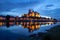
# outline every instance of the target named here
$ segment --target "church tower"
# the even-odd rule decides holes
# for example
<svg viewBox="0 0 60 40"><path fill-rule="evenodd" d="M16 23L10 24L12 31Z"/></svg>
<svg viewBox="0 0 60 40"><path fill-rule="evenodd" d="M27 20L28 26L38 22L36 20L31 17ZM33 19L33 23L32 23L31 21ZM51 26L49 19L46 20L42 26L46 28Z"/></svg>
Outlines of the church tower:
<svg viewBox="0 0 60 40"><path fill-rule="evenodd" d="M31 9L29 9L29 13L32 13L34 11Z"/></svg>

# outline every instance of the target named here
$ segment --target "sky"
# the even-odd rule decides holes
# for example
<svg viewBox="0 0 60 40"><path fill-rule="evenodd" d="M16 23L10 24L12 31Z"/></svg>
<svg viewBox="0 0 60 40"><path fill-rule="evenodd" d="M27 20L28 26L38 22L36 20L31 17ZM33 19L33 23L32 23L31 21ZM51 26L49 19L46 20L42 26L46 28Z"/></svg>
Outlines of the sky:
<svg viewBox="0 0 60 40"><path fill-rule="evenodd" d="M29 9L33 9L35 11L39 12L41 16L48 16L53 18L60 19L60 0L0 0L0 15L9 15L16 16L20 16L26 13L27 14Z"/></svg>

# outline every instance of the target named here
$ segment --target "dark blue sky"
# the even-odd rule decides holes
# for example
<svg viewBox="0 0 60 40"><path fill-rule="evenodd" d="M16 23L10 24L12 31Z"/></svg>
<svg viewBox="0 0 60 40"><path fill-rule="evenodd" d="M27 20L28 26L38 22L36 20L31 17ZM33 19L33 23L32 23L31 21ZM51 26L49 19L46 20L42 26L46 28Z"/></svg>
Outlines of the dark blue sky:
<svg viewBox="0 0 60 40"><path fill-rule="evenodd" d="M28 10L31 9L32 9L38 12L43 16L48 16L59 19L60 17L60 7L59 3L60 5L60 0L0 0L0 15L7 15L20 16L25 13L28 13Z"/></svg>

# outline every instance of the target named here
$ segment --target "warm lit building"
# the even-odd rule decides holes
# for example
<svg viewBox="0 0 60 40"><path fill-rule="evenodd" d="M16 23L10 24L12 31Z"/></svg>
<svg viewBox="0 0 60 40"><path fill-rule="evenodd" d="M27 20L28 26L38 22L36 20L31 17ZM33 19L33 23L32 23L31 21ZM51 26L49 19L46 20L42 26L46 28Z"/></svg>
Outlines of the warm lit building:
<svg viewBox="0 0 60 40"><path fill-rule="evenodd" d="M39 15L41 14L32 10L29 10L28 14L25 14L20 17L16 16L16 17L8 15L6 16L1 16L0 14L0 21L6 21L4 20L9 21L25 21L26 23L27 20L32 22L32 21L36 22L34 21L39 22L46 22L44 21L48 22L46 21L50 22L48 21L53 21L53 22L58 20L50 18L42 17ZM31 24L32 24L32 23L31 22Z"/></svg>
<svg viewBox="0 0 60 40"><path fill-rule="evenodd" d="M32 11L34 10L29 10L28 14L25 14L22 16L27 17L40 17L40 14L37 12Z"/></svg>
<svg viewBox="0 0 60 40"><path fill-rule="evenodd" d="M0 22L0 26L4 25L3 24L3 22Z"/></svg>
<svg viewBox="0 0 60 40"><path fill-rule="evenodd" d="M31 20L29 21L33 20L41 22L41 21L45 22L43 21L54 21L54 19L43 17L40 16L40 13L36 12L32 10L29 10L28 14L21 15L23 16L19 19L24 20Z"/></svg>
<svg viewBox="0 0 60 40"><path fill-rule="evenodd" d="M0 16L0 20L5 20L6 19L5 16Z"/></svg>
<svg viewBox="0 0 60 40"><path fill-rule="evenodd" d="M13 18L9 18L10 21L11 19L11 21L16 19L12 17Z"/></svg>
<svg viewBox="0 0 60 40"><path fill-rule="evenodd" d="M20 17L16 16L15 20L19 20L19 18Z"/></svg>
<svg viewBox="0 0 60 40"><path fill-rule="evenodd" d="M10 16L9 19L11 21L15 21L15 17L14 16Z"/></svg>

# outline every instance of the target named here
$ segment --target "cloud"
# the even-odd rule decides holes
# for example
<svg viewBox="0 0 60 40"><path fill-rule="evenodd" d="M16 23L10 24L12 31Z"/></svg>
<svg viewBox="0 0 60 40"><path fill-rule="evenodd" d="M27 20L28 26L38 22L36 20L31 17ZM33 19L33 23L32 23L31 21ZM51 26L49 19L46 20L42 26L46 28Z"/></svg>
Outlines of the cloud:
<svg viewBox="0 0 60 40"><path fill-rule="evenodd" d="M55 8L57 9L49 10L44 10L43 13L44 14L47 16L49 16L53 18L59 19L60 21L60 8Z"/></svg>
<svg viewBox="0 0 60 40"><path fill-rule="evenodd" d="M46 7L51 7L55 5L51 4L50 5L46 5Z"/></svg>
<svg viewBox="0 0 60 40"><path fill-rule="evenodd" d="M50 18L52 17L48 16L41 15L41 17Z"/></svg>
<svg viewBox="0 0 60 40"><path fill-rule="evenodd" d="M30 7L29 8L36 6L36 5L41 3L42 2L44 1L42 0L26 0L28 1L24 0L0 0L0 12L5 11L9 11L15 8L24 8L22 7L26 8Z"/></svg>
<svg viewBox="0 0 60 40"><path fill-rule="evenodd" d="M0 0L1 4L3 1L4 3L8 2L15 3L26 3L37 2L41 2L45 0Z"/></svg>

